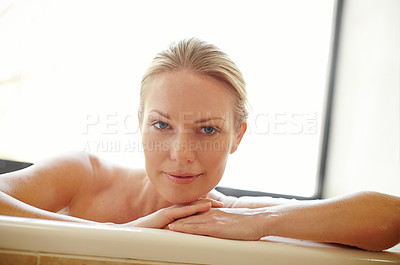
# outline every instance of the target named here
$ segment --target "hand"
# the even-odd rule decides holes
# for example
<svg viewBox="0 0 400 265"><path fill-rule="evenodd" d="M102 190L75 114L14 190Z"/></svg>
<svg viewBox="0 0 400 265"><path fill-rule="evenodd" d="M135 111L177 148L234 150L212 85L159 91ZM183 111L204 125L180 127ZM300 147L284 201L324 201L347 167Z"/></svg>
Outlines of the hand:
<svg viewBox="0 0 400 265"><path fill-rule="evenodd" d="M169 229L173 231L210 236L229 239L252 240L257 240L264 236L262 229L262 220L263 218L261 209L229 208L215 208L205 212L200 213L177 220L168 225Z"/></svg>
<svg viewBox="0 0 400 265"><path fill-rule="evenodd" d="M136 220L122 225L123 226L135 227L156 228L164 228L168 229L167 225L172 222L178 219L196 214L196 213L205 212L209 210L213 207L222 207L224 203L211 199L199 199L199 200L188 204L180 205L175 205L165 208L159 210L153 213L143 217Z"/></svg>

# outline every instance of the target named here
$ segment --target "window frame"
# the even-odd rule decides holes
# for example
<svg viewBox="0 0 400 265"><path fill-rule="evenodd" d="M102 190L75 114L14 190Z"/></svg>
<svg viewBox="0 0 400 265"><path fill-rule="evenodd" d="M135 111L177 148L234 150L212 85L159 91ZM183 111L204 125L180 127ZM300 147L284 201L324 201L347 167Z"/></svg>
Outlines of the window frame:
<svg viewBox="0 0 400 265"><path fill-rule="evenodd" d="M326 172L327 154L328 150L330 129L332 114L332 109L337 66L337 62L339 45L339 40L341 28L343 8L343 0L336 0L334 3L333 18L331 32L331 40L329 56L327 83L325 90L325 95L323 109L323 116L321 130L322 130L319 147L318 161L317 168L316 191L313 196L307 197L299 196L287 194L283 194L255 191L238 189L221 186L217 186L216 190L226 195L235 197L250 196L265 196L277 198L282 198L302 200L308 200L323 199Z"/></svg>

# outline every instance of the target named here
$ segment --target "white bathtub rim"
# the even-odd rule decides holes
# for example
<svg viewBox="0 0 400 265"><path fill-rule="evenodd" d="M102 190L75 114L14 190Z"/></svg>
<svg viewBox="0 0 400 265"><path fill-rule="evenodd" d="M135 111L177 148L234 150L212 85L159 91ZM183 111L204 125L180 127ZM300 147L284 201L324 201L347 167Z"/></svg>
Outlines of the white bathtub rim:
<svg viewBox="0 0 400 265"><path fill-rule="evenodd" d="M374 253L358 250L316 243L311 246L301 246L293 244L270 242L226 240L202 236L198 236L157 229L135 228L124 229L100 225L93 225L4 216L0 216L0 248L39 252L79 255L97 256L155 261L161 261L206 264L287 264L292 261L302 261L306 264L371 264L400 264L400 253L390 253L386 252ZM98 244L102 249L97 248Z"/></svg>

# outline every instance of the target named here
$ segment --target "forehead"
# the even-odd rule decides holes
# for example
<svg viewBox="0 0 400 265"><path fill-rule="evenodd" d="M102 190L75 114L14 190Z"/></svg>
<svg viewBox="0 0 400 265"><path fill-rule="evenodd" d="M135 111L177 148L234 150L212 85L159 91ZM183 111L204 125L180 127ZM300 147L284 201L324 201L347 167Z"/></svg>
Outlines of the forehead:
<svg viewBox="0 0 400 265"><path fill-rule="evenodd" d="M150 79L146 86L146 90L144 102L145 111L156 109L160 110L171 115L176 115L181 112L190 113L196 113L202 115L214 115L219 116L234 112L234 98L232 94L224 83L212 77L206 75L194 73L189 71L178 71L176 72L168 72L159 74Z"/></svg>

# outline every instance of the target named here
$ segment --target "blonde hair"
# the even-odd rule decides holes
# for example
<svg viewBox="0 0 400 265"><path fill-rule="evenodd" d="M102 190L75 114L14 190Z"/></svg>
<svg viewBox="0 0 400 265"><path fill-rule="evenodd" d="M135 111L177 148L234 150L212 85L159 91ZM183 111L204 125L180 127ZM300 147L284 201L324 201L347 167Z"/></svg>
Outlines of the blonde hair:
<svg viewBox="0 0 400 265"><path fill-rule="evenodd" d="M235 109L236 129L241 128L242 123L246 121L248 114L247 107L247 95L245 82L241 72L233 61L223 52L214 45L205 42L196 38L190 38L171 44L169 48L157 54L145 73L142 78L140 95L139 118L141 120L143 116L145 92L145 85L152 77L160 73L171 71L187 70L216 78L226 84L234 97L236 102Z"/></svg>

